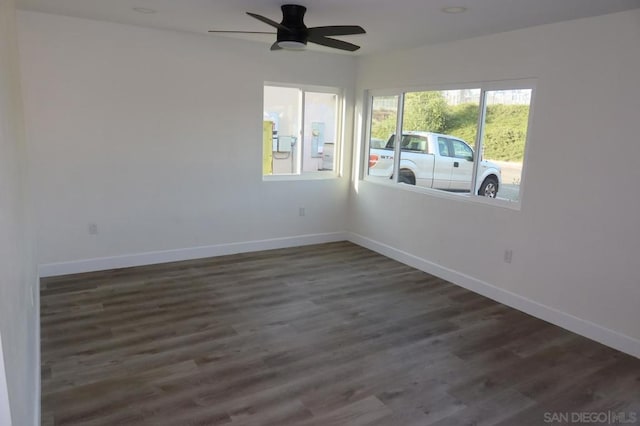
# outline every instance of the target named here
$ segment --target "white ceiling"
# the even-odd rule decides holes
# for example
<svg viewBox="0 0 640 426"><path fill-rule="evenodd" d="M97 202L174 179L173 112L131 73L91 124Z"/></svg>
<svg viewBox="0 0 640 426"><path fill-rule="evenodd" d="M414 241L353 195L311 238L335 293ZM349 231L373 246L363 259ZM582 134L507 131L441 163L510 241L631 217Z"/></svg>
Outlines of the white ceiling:
<svg viewBox="0 0 640 426"><path fill-rule="evenodd" d="M640 7L640 0L314 0L300 0L296 2L308 8L305 20L307 27L330 25L362 25L368 34L346 37L342 39L363 46L356 54L366 54L388 50L463 39L543 24L621 11ZM264 15L280 23L281 17L280 6L288 0L17 0L18 6L22 9L142 26L207 34L208 29L228 30L269 31L270 27L246 15L246 11ZM267 35L240 36L264 43L266 48L275 40L275 36ZM469 9L460 15L442 13L442 7L463 6ZM158 13L144 14L133 11L134 7L155 9ZM336 51L318 46L317 50Z"/></svg>

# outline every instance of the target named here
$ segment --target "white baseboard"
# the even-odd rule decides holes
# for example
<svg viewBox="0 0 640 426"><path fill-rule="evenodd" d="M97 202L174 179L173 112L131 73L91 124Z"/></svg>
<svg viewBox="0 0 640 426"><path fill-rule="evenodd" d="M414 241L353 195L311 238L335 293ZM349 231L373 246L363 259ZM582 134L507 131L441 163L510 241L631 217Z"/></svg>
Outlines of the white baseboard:
<svg viewBox="0 0 640 426"><path fill-rule="evenodd" d="M640 359L640 340L631 337L548 306L543 305L535 301L492 285L483 281L445 267L393 247L354 233L347 233L347 240L400 262L448 281L523 312L608 346L636 357Z"/></svg>
<svg viewBox="0 0 640 426"><path fill-rule="evenodd" d="M39 265L39 276L43 278L71 274L101 271L122 268L148 265L204 258L248 252L302 246L347 240L347 234L339 231L334 233L311 234L263 240L242 242L207 246L150 252L118 256L86 259L66 262L43 264Z"/></svg>

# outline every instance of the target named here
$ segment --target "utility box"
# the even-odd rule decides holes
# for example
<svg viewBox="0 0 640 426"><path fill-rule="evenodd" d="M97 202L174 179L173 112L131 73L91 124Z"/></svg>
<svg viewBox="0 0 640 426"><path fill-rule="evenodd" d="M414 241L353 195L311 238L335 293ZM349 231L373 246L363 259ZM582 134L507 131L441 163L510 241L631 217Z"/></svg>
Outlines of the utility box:
<svg viewBox="0 0 640 426"><path fill-rule="evenodd" d="M278 136L278 143L277 152L291 152L293 146L296 142L296 137L292 136Z"/></svg>
<svg viewBox="0 0 640 426"><path fill-rule="evenodd" d="M333 143L325 142L323 146L322 165L322 170L333 170L334 160L334 148L335 144Z"/></svg>

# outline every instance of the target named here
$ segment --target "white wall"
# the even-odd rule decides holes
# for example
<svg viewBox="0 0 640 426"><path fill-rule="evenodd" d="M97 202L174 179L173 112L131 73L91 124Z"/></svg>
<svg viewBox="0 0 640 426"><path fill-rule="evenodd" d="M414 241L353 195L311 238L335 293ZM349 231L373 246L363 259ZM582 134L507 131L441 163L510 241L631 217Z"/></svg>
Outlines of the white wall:
<svg viewBox="0 0 640 426"><path fill-rule="evenodd" d="M155 30L31 12L19 12L20 40L25 109L38 224L39 264L313 234L345 231L349 178L287 182L262 182L262 94L264 81L346 87L352 115L355 66L354 57L308 52L270 52L267 45L213 36ZM99 235L88 234L88 223L97 223ZM306 217L298 217L299 206L306 209Z"/></svg>
<svg viewBox="0 0 640 426"><path fill-rule="evenodd" d="M435 264L535 302L621 334L640 353L640 225L640 166L640 83L640 9L622 13L555 24L463 41L362 58L358 65L358 94L365 89L524 78L537 78L533 123L531 129L521 211L512 210L411 192L363 182L353 194L351 205L352 219L349 229L360 235ZM513 264L503 263L503 253L506 248L513 248Z"/></svg>
<svg viewBox="0 0 640 426"><path fill-rule="evenodd" d="M38 376L37 346L35 333L36 313L31 303L31 297L35 281L35 264L31 255L27 191L26 152L20 96L19 75L15 23L15 10L13 0L0 0L0 234L0 332L2 340L0 363L4 357L5 366L0 366L0 376L6 375L13 425L33 425L36 421L37 392L36 387ZM0 424L6 425L7 408L0 389ZM0 387L4 386L4 377L0 377Z"/></svg>

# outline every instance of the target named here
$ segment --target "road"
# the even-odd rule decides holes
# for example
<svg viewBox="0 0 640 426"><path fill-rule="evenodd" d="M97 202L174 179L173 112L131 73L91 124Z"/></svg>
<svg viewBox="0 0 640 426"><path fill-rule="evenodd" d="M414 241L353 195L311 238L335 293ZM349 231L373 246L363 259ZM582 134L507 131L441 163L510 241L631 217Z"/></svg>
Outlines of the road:
<svg viewBox="0 0 640 426"><path fill-rule="evenodd" d="M513 201L519 201L519 185L507 184L503 184L499 189L497 198L502 199Z"/></svg>
<svg viewBox="0 0 640 426"><path fill-rule="evenodd" d="M498 198L506 199L512 201L519 201L519 193L522 170L522 162L506 162L504 161L488 160L499 165L501 169L502 185L499 189L498 194Z"/></svg>

